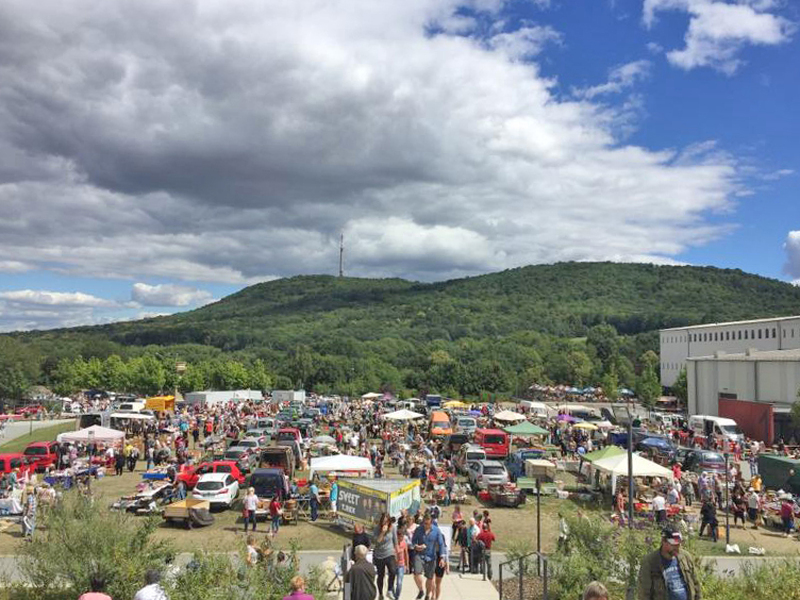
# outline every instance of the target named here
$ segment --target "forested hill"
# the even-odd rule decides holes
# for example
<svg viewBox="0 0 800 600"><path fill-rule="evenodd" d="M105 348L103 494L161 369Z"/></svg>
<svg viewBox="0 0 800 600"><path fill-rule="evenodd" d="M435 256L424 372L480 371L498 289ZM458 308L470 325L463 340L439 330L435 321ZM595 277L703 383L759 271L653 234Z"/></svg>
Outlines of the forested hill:
<svg viewBox="0 0 800 600"><path fill-rule="evenodd" d="M159 354L204 361L225 351L244 363L261 358L271 373L309 384L353 379L353 371L371 372L365 361L380 361L380 368L412 389L411 374L431 368L431 353L440 350L466 370L477 360L490 361L509 378L531 369L552 379L579 377L588 381L607 370L596 350L580 340L597 324L612 324L623 337L618 347L636 373L640 371L639 358L646 349L657 350L655 329L697 323L794 314L800 314L800 287L734 270L700 267L607 263L562 263L524 267L487 275L428 284L392 279L370 279L300 276L251 286L208 306L172 316L100 326L17 334L12 336L44 357L44 375L57 359L77 354L103 357L113 353L126 358L152 351L153 345L165 348ZM593 362L590 375L580 367L584 357L563 358L573 351L582 352ZM617 370L624 380L631 370L622 364ZM351 366L361 360L362 368Z"/></svg>

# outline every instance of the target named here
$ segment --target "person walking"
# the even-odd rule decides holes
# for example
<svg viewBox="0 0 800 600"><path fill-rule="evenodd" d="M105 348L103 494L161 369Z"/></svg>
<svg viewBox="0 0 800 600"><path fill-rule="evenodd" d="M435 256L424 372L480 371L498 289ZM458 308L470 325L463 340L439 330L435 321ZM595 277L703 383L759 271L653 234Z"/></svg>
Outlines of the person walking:
<svg viewBox="0 0 800 600"><path fill-rule="evenodd" d="M482 560L481 571L490 580L492 580L492 572L491 551L492 545L496 538L495 534L491 530L490 522L486 521L484 524L483 531L477 536L476 540L481 547Z"/></svg>
<svg viewBox="0 0 800 600"><path fill-rule="evenodd" d="M354 531L351 543L352 553L351 559L355 561L355 548L360 545L364 545L367 549L371 548L371 542L368 535L366 533L363 525L359 523L354 523Z"/></svg>
<svg viewBox="0 0 800 600"><path fill-rule="evenodd" d="M788 537L794 529L794 503L791 494L784 494L782 497L781 509L780 509L783 528L784 533L784 537Z"/></svg>
<svg viewBox="0 0 800 600"><path fill-rule="evenodd" d="M663 528L660 547L643 558L639 573L638 583L637 600L701 600L701 589L693 558L681 548L683 539L679 528L670 524Z"/></svg>
<svg viewBox="0 0 800 600"><path fill-rule="evenodd" d="M354 546L353 553L355 562L345 575L344 582L350 584L351 595L349 600L374 600L377 592L375 584L376 571L372 563L366 561L367 551L367 547L363 545Z"/></svg>
<svg viewBox="0 0 800 600"><path fill-rule="evenodd" d="M111 596L110 596L105 593L106 585L106 579L101 575L95 574L90 577L90 591L83 594L77 600L112 600Z"/></svg>
<svg viewBox="0 0 800 600"><path fill-rule="evenodd" d="M718 535L718 523L716 513L716 509L713 502L709 500L705 500L701 508L701 524L698 535L702 537L704 529L708 526L713 542L717 543Z"/></svg>
<svg viewBox="0 0 800 600"><path fill-rule="evenodd" d="M452 495L454 490L455 484L455 477L453 471L448 471L445 481L446 498L445 499L445 506L448 507L451 505L452 499Z"/></svg>
<svg viewBox="0 0 800 600"><path fill-rule="evenodd" d="M760 499L758 494L753 487L750 487L746 497L748 509L748 516L753 525L753 529L758 529L758 522L760 506L761 506Z"/></svg>
<svg viewBox="0 0 800 600"><path fill-rule="evenodd" d="M23 515L23 530L24 538L29 541L33 541L33 536L35 531L36 523L37 501L35 488L28 486Z"/></svg>
<svg viewBox="0 0 800 600"><path fill-rule="evenodd" d="M316 482L312 481L309 488L310 500L310 521L315 522L318 518L318 513L320 502L319 493L319 489Z"/></svg>
<svg viewBox="0 0 800 600"><path fill-rule="evenodd" d="M434 525L432 517L427 513L423 519L421 526L416 529L412 542L415 550L414 565L413 564L415 582L419 591L416 600L421 600L424 594L426 600L432 600L434 589L434 577L437 566L441 569L445 569L446 542L438 526ZM423 574L425 578L425 587L423 592L422 578Z"/></svg>
<svg viewBox="0 0 800 600"><path fill-rule="evenodd" d="M243 504L244 530L247 533L248 523L252 523L252 531L256 532L256 512L259 500L255 492L254 487L249 487L247 494L244 499Z"/></svg>
<svg viewBox="0 0 800 600"><path fill-rule="evenodd" d="M666 521L666 501L659 490L656 494L652 501L652 506L655 520L658 525L663 525Z"/></svg>
<svg viewBox="0 0 800 600"><path fill-rule="evenodd" d="M406 527L404 525L398 528L397 535L398 542L396 556L397 572L395 586L393 593L395 600L399 600L402 590L404 574L410 565L410 559L408 549L408 544L406 538Z"/></svg>
<svg viewBox="0 0 800 600"><path fill-rule="evenodd" d="M338 500L339 488L338 482L335 476L332 479L332 481L329 498L330 498L332 517L335 521L337 518L337 504Z"/></svg>
<svg viewBox="0 0 800 600"><path fill-rule="evenodd" d="M134 600L168 600L168 596L160 584L161 577L159 571L151 569L146 572L145 577L145 586L138 590L134 597Z"/></svg>
<svg viewBox="0 0 800 600"><path fill-rule="evenodd" d="M271 530L273 535L278 533L283 513L283 510L277 493L271 500L269 505L269 509L271 520Z"/></svg>
<svg viewBox="0 0 800 600"><path fill-rule="evenodd" d="M398 545L398 539L396 527L394 526L388 513L382 513L374 533L373 562L377 570L377 587L379 600L383 600L383 585L386 572L388 569L388 579L387 594L391 594L394 589L395 579L397 570L396 557Z"/></svg>

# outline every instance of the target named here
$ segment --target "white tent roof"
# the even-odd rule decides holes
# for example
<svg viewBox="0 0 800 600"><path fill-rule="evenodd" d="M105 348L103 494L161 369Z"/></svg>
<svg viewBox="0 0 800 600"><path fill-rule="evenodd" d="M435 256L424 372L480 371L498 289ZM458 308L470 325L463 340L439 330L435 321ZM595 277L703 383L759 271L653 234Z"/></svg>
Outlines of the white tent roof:
<svg viewBox="0 0 800 600"><path fill-rule="evenodd" d="M117 413L110 414L110 418L120 419L141 420L153 420L156 418L151 415L132 412L130 413L122 412Z"/></svg>
<svg viewBox="0 0 800 600"><path fill-rule="evenodd" d="M523 421L527 418L522 414L507 410L504 410L494 415L494 420L509 421Z"/></svg>
<svg viewBox="0 0 800 600"><path fill-rule="evenodd" d="M309 479L313 479L314 473L327 473L336 472L343 475L354 473L367 472L371 478L374 474L374 469L369 459L364 457L354 456L339 454L340 455L327 456L312 458L309 473Z"/></svg>
<svg viewBox="0 0 800 600"><path fill-rule="evenodd" d="M384 415L384 419L399 421L412 420L424 417L424 415L405 409L401 409Z"/></svg>
<svg viewBox="0 0 800 600"><path fill-rule="evenodd" d="M672 471L637 454L633 454L632 459L632 471L634 477L661 477L672 478ZM600 459L594 462L593 465L597 469L620 476L627 476L628 472L628 453L624 453Z"/></svg>
<svg viewBox="0 0 800 600"><path fill-rule="evenodd" d="M94 425L78 431L59 434L56 439L60 442L87 443L90 441L106 443L122 440L125 436L124 432L108 428L102 427L98 425Z"/></svg>
<svg viewBox="0 0 800 600"><path fill-rule="evenodd" d="M383 395L379 393L366 393L361 396L362 399L374 399L382 397Z"/></svg>

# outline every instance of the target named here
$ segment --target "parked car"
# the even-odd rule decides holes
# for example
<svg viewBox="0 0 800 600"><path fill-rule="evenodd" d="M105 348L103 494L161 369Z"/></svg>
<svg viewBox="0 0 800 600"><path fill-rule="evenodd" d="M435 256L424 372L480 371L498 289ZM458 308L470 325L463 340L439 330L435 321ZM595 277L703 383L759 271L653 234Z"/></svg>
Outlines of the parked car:
<svg viewBox="0 0 800 600"><path fill-rule="evenodd" d="M282 498L288 498L289 491L283 469L277 468L260 468L253 471L250 477L249 485L255 489L256 495L260 498L271 498L277 495Z"/></svg>
<svg viewBox="0 0 800 600"><path fill-rule="evenodd" d="M456 431L464 433L468 435L473 435L477 428L477 421L475 418L466 416L459 416L455 418L456 427Z"/></svg>
<svg viewBox="0 0 800 600"><path fill-rule="evenodd" d="M241 487L245 482L245 477L235 461L212 461L201 463L195 466L188 466L184 465L177 477L178 482L184 482L189 490L195 487L201 476L210 473L223 473L230 474L237 480Z"/></svg>
<svg viewBox="0 0 800 600"><path fill-rule="evenodd" d="M255 453L262 448L267 446L268 442L267 438L262 436L263 437L247 437L243 439L238 440L234 445L238 447L244 447L249 448Z"/></svg>
<svg viewBox="0 0 800 600"><path fill-rule="evenodd" d="M507 469L501 462L492 460L480 460L475 462L469 463L468 475L470 484L474 490L485 489L490 485L501 485L509 482L509 477Z"/></svg>
<svg viewBox="0 0 800 600"><path fill-rule="evenodd" d="M59 442L53 441L47 442L32 442L24 449L24 454L29 460L33 462L35 470L39 472L44 472L48 467L56 465L58 460L57 450Z"/></svg>
<svg viewBox="0 0 800 600"><path fill-rule="evenodd" d="M268 429L264 428L251 428L246 431L243 438L261 438L270 439L271 435Z"/></svg>
<svg viewBox="0 0 800 600"><path fill-rule="evenodd" d="M465 433L454 433L447 436L444 446L444 451L446 456L455 456L462 446L469 444L470 436Z"/></svg>
<svg viewBox="0 0 800 600"><path fill-rule="evenodd" d="M10 473L16 469L20 469L21 473L35 473L36 460L26 456L22 453L2 453L0 456L0 474L6 474Z"/></svg>
<svg viewBox="0 0 800 600"><path fill-rule="evenodd" d="M200 477L192 493L192 497L196 499L208 501L212 506L222 506L229 509L239 494L239 483L233 475L228 473L206 473Z"/></svg>
<svg viewBox="0 0 800 600"><path fill-rule="evenodd" d="M511 480L516 482L517 478L525 476L525 461L529 459L539 459L543 457L544 451L538 448L524 448L511 453L506 460L506 466Z"/></svg>
<svg viewBox="0 0 800 600"><path fill-rule="evenodd" d="M459 473L467 474L469 470L469 464L473 462L484 460L487 458L485 450L478 446L466 444L461 447L455 457L453 462L456 469Z"/></svg>
<svg viewBox="0 0 800 600"><path fill-rule="evenodd" d="M250 448L236 446L232 446L223 454L223 460L235 462L241 471L246 473L251 471L256 466L257 458Z"/></svg>
<svg viewBox="0 0 800 600"><path fill-rule="evenodd" d="M713 451L705 450L692 450L687 453L682 466L683 470L696 472L711 471L725 474L725 460L722 454Z"/></svg>

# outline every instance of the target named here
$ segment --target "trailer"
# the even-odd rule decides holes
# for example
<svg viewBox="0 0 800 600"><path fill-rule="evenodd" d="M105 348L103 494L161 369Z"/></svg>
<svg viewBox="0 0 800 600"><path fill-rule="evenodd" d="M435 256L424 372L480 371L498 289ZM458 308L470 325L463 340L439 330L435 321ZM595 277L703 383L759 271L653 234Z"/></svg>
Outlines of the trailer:
<svg viewBox="0 0 800 600"><path fill-rule="evenodd" d="M171 523L183 523L187 529L191 529L195 526L206 526L212 524L215 520L214 516L210 513L210 505L209 501L188 498L170 504L164 507L162 515L166 522Z"/></svg>
<svg viewBox="0 0 800 600"><path fill-rule="evenodd" d="M347 524L360 523L370 527L376 524L381 514L385 512L396 518L400 516L402 510L406 509L410 515L416 514L419 510L421 502L420 482L418 479L410 480L368 479L340 479L339 484L339 492L337 504L337 512L339 520Z"/></svg>

